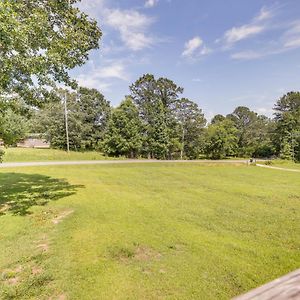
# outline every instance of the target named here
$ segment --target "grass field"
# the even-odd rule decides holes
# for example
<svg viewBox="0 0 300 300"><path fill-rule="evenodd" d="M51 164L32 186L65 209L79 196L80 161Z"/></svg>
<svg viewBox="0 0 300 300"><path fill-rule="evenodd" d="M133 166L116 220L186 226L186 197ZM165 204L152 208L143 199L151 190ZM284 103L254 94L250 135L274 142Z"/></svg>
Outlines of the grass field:
<svg viewBox="0 0 300 300"><path fill-rule="evenodd" d="M296 163L292 161L280 160L276 160L272 161L272 162L271 166L282 167L280 168L296 169L300 170L300 163Z"/></svg>
<svg viewBox="0 0 300 300"><path fill-rule="evenodd" d="M46 149L24 148L8 148L4 149L5 153L4 158L4 162L22 162L45 161L54 161L77 160L98 160L107 159L107 157L103 156L101 153L93 151L87 152L73 152L67 153L66 151L51 149Z"/></svg>
<svg viewBox="0 0 300 300"><path fill-rule="evenodd" d="M175 164L160 164L41 167L0 170L0 299L228 299L300 267L300 182L299 174L248 166L213 166L197 164Z"/></svg>

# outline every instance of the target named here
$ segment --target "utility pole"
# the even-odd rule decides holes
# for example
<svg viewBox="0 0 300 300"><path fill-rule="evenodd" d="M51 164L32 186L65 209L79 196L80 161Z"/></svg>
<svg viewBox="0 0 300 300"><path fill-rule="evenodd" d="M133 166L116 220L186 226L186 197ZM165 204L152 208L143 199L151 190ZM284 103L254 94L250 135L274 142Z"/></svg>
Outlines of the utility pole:
<svg viewBox="0 0 300 300"><path fill-rule="evenodd" d="M69 133L68 122L68 118L67 101L67 91L65 91L64 102L64 107L65 121L66 137L67 149L68 154L70 150L69 143Z"/></svg>
<svg viewBox="0 0 300 300"><path fill-rule="evenodd" d="M64 106L65 122L66 136L67 152L68 154L70 150L69 139L69 133L68 122L68 118L67 101L67 91L65 91L64 100ZM68 0L68 5L70 9L70 0Z"/></svg>

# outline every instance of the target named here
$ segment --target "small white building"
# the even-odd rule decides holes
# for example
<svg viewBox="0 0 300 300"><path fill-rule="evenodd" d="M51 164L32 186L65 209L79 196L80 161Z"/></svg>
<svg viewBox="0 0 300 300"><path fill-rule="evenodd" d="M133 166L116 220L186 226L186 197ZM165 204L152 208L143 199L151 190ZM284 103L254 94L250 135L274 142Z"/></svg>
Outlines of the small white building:
<svg viewBox="0 0 300 300"><path fill-rule="evenodd" d="M34 134L33 134L31 135L30 135L25 139L17 144L17 147L24 148L50 148L50 143L45 140L38 135Z"/></svg>

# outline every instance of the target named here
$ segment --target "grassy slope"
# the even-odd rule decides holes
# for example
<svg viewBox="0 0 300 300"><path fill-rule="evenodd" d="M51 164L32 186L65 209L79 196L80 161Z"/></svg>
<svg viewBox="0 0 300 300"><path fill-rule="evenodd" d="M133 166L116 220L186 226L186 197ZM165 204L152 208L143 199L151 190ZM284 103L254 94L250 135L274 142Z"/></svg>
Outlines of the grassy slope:
<svg viewBox="0 0 300 300"><path fill-rule="evenodd" d="M50 149L45 149L23 148L9 148L5 150L4 162L20 162L43 161L50 161L73 160L99 160L106 159L101 153L97 152L70 152L69 155L66 151Z"/></svg>
<svg viewBox="0 0 300 300"><path fill-rule="evenodd" d="M13 294L18 299L32 299L63 295L75 299L225 299L241 293L297 268L300 262L299 239L300 182L298 174L241 166L215 166L166 164L158 165L139 165L76 166L28 168L0 171L0 202L17 199L22 202L12 207L14 213L20 213L25 216L18 216L5 213L0 218L0 268L3 277L0 283L1 299ZM51 220L56 216L71 209L75 212L55 226ZM19 282L15 285L8 285L8 280ZM30 207L31 203L45 204L40 206ZM67 178L68 182L62 181L57 178ZM26 215L27 210L33 213Z"/></svg>

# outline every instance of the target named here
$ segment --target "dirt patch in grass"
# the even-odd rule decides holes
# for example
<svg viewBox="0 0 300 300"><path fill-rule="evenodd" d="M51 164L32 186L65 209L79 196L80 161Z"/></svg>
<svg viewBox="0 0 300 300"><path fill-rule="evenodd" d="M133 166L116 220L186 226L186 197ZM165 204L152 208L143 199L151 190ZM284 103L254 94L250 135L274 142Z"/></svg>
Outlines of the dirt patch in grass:
<svg viewBox="0 0 300 300"><path fill-rule="evenodd" d="M47 300L66 300L67 298L68 297L64 294L59 294L61 295L52 296Z"/></svg>
<svg viewBox="0 0 300 300"><path fill-rule="evenodd" d="M43 235L41 239L37 241L36 240L37 245L36 248L42 252L42 253L50 251L49 250L49 243L47 235Z"/></svg>
<svg viewBox="0 0 300 300"><path fill-rule="evenodd" d="M161 258L161 254L158 252L148 247L144 246L139 246L141 247L137 247L135 251L134 256L133 258L138 261L147 261L155 259L159 259Z"/></svg>
<svg viewBox="0 0 300 300"><path fill-rule="evenodd" d="M49 248L49 247L48 243L42 243L37 245L37 249L41 250L43 252L48 252Z"/></svg>
<svg viewBox="0 0 300 300"><path fill-rule="evenodd" d="M111 252L111 256L123 262L138 261L143 262L159 259L161 258L161 254L153 249L149 247L145 246L139 246L135 248L128 248L124 247L118 248L114 248Z"/></svg>
<svg viewBox="0 0 300 300"><path fill-rule="evenodd" d="M74 212L74 210L70 209L71 210L67 210L63 212L55 218L52 221L52 223L56 225L62 222L63 220Z"/></svg>
<svg viewBox="0 0 300 300"><path fill-rule="evenodd" d="M9 269L3 270L1 278L6 284L12 286L17 285L20 280L19 274L22 272L22 266L20 265L13 269Z"/></svg>
<svg viewBox="0 0 300 300"><path fill-rule="evenodd" d="M42 273L43 271L43 269L42 268L37 266L33 266L31 269L32 276L33 275L38 275Z"/></svg>
<svg viewBox="0 0 300 300"><path fill-rule="evenodd" d="M10 278L5 281L8 285L13 286L17 285L20 279L18 278L20 277L12 277L14 278Z"/></svg>

